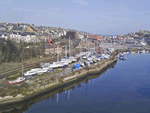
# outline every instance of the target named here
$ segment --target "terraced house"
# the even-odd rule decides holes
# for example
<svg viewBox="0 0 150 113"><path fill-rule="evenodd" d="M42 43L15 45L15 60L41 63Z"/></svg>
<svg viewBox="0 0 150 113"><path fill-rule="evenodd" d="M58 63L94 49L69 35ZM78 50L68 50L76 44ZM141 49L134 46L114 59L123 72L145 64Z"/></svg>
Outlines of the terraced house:
<svg viewBox="0 0 150 113"><path fill-rule="evenodd" d="M23 33L17 32L12 32L10 35L10 40L14 41L18 43L20 43L20 41L28 43L31 42L36 43L37 42L36 35L34 33L24 32Z"/></svg>
<svg viewBox="0 0 150 113"><path fill-rule="evenodd" d="M46 55L51 54L62 53L62 46L58 44L54 44L52 45L53 44L45 46L45 54L48 54Z"/></svg>

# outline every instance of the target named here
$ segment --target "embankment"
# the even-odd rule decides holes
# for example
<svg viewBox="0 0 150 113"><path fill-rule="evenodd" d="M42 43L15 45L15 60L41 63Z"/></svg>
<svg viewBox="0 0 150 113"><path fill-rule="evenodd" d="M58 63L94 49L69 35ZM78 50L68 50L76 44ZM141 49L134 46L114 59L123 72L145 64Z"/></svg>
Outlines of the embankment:
<svg viewBox="0 0 150 113"><path fill-rule="evenodd" d="M31 93L26 96L19 95L15 97L10 96L2 98L0 98L0 106L7 105L15 103L22 102L26 100L31 99L31 98L36 96L41 95L46 92L51 91L53 91L59 88L66 86L70 84L78 81L87 77L88 76L98 73L100 73L107 69L108 66L113 64L113 63L117 61L117 58L113 59L113 60L111 59L105 60L101 62L96 65L90 66L92 67L84 68L80 69L74 72L75 74L76 76L72 78L62 82L56 82L45 86L45 88L43 85L43 87L36 90L32 93ZM74 75L73 73L69 73L73 75Z"/></svg>

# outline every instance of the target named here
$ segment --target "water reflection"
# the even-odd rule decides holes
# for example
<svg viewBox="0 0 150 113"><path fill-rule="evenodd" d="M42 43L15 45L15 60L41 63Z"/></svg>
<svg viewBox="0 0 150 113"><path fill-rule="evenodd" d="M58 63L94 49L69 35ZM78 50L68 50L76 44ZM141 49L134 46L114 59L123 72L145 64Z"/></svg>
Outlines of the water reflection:
<svg viewBox="0 0 150 113"><path fill-rule="evenodd" d="M115 63L109 66L107 67L109 68L105 68L99 73L95 74L91 76L87 76L87 77L81 80L67 85L56 90L51 91L44 93L40 95L27 100L26 101L15 104L13 104L5 106L1 106L0 109L0 113L2 112L3 113L23 113L23 112L28 110L30 106L31 106L36 103L43 100L48 101L51 99L53 101L56 97L56 103L59 103L59 95L64 92L64 93L68 95L68 100L70 99L71 89L73 92L76 86L79 90L81 93L81 89L82 85L80 84L85 83L86 85L86 97L88 96L87 89L88 91L87 84L91 84L92 85L90 80L93 80L93 84L95 83L95 79L99 77L102 74L106 72L106 70L113 67L113 69L115 64L116 66L117 60Z"/></svg>
<svg viewBox="0 0 150 113"><path fill-rule="evenodd" d="M141 86L136 87L136 91L141 94L145 97L149 98L150 100L150 84L146 84Z"/></svg>

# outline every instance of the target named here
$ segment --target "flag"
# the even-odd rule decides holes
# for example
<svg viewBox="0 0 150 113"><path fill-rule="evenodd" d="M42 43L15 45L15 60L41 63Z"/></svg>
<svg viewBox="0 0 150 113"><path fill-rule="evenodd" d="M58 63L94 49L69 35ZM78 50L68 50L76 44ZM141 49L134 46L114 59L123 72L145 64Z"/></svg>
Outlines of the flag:
<svg viewBox="0 0 150 113"><path fill-rule="evenodd" d="M50 45L50 36L48 41L49 43Z"/></svg>

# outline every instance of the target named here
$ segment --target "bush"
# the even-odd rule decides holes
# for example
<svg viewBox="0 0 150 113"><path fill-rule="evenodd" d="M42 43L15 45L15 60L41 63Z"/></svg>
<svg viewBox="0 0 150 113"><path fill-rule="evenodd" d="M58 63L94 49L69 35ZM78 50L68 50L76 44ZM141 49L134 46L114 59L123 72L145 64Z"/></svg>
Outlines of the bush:
<svg viewBox="0 0 150 113"><path fill-rule="evenodd" d="M1 94L0 92L0 96L2 97L6 96L6 92L4 90Z"/></svg>
<svg viewBox="0 0 150 113"><path fill-rule="evenodd" d="M16 97L18 93L18 89L15 89L11 91L10 94L11 95L14 97Z"/></svg>
<svg viewBox="0 0 150 113"><path fill-rule="evenodd" d="M34 89L32 86L29 90L29 91L33 91Z"/></svg>
<svg viewBox="0 0 150 113"><path fill-rule="evenodd" d="M26 96L27 95L27 91L26 90L22 90L21 93L22 95Z"/></svg>
<svg viewBox="0 0 150 113"><path fill-rule="evenodd" d="M3 88L0 88L0 92L4 91L3 90Z"/></svg>
<svg viewBox="0 0 150 113"><path fill-rule="evenodd" d="M6 80L16 79L18 76L19 75L11 75L8 77L6 77Z"/></svg>
<svg viewBox="0 0 150 113"><path fill-rule="evenodd" d="M9 89L8 88L4 88L4 90L6 93Z"/></svg>
<svg viewBox="0 0 150 113"><path fill-rule="evenodd" d="M30 86L28 84L24 82L21 86L21 87L28 88Z"/></svg>
<svg viewBox="0 0 150 113"><path fill-rule="evenodd" d="M21 87L21 91L27 91L27 88L23 87L22 89Z"/></svg>

